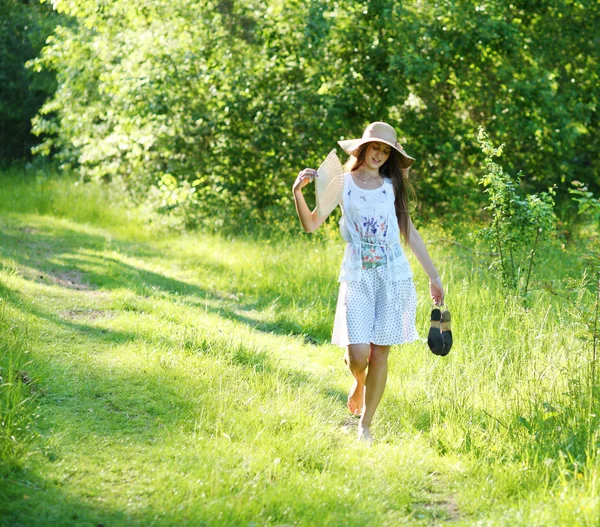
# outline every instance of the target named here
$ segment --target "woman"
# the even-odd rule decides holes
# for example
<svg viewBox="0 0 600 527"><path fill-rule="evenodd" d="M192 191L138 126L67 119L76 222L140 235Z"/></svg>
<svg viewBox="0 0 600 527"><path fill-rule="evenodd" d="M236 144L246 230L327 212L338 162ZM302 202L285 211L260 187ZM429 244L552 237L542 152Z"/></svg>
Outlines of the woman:
<svg viewBox="0 0 600 527"><path fill-rule="evenodd" d="M429 277L430 294L436 304L443 304L444 292L441 280L422 239L412 223L408 210L408 170L414 159L407 154L397 141L395 129L384 122L374 122L367 127L362 138L338 142L350 156L344 176L343 196L339 202L342 208L341 233L347 244L340 274L340 287L333 332L332 342L346 348L345 361L355 379L348 397L348 408L355 415L360 415L358 439L372 442L371 423L386 386L390 345L406 343L418 339L415 323L417 301L411 270L400 242L400 235L410 248ZM317 176L314 169L306 168L300 172L293 186L293 193L299 218L305 231L314 232L327 218L319 217L316 209L310 212L301 190Z"/></svg>

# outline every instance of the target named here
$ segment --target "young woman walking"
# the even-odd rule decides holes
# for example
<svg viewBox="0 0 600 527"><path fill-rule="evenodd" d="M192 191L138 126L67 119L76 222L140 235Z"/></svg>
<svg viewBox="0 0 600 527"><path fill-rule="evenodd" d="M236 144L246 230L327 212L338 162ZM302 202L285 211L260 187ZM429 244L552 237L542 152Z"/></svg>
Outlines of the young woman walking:
<svg viewBox="0 0 600 527"><path fill-rule="evenodd" d="M409 168L414 161L398 143L395 129L382 121L369 124L361 139L339 141L340 146L351 156L346 165L343 192L340 202L342 217L340 224L342 236L347 243L339 277L340 287L333 331L332 342L346 348L345 361L355 379L348 397L348 409L355 415L360 415L358 439L372 442L371 423L387 383L388 357L391 345L411 342L419 338L415 326L417 298L410 267L400 243L400 237L409 246L429 278L430 295L435 304L443 304L444 294L441 280L422 239L412 223L408 210ZM301 190L316 177L316 169L306 168L300 172L293 186L293 193L299 218L305 231L312 232L322 225L327 217L319 217L316 209L310 212Z"/></svg>

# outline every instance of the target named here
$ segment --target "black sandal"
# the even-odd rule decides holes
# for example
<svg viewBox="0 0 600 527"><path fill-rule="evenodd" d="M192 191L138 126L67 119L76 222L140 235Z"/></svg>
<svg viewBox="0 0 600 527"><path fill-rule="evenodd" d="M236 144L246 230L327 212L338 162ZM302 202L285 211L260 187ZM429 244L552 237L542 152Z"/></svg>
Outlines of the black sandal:
<svg viewBox="0 0 600 527"><path fill-rule="evenodd" d="M441 310L436 306L431 313L431 324L427 340L430 350L436 355L445 355L444 350L444 342L441 331Z"/></svg>
<svg viewBox="0 0 600 527"><path fill-rule="evenodd" d="M449 353L452 346L453 340L451 328L451 314L447 309L442 312L441 317L441 331L444 345L443 350L442 356L445 356Z"/></svg>

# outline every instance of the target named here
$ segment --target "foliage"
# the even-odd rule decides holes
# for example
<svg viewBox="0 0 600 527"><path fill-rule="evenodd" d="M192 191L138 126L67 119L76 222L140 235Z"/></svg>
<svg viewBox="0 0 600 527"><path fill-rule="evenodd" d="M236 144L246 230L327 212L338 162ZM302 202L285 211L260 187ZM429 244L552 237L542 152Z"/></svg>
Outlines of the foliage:
<svg viewBox="0 0 600 527"><path fill-rule="evenodd" d="M593 192L589 190L587 185L579 181L573 181L572 184L574 188L570 188L569 191L573 198L579 205L579 213L591 219L600 225L600 199L595 197Z"/></svg>
<svg viewBox="0 0 600 527"><path fill-rule="evenodd" d="M554 233L556 218L554 212L554 198L555 192L552 187L546 192L521 197L518 192L522 174L520 173L514 178L505 172L501 166L494 162L492 158L501 156L504 144L495 149L486 132L481 128L477 137L485 157L485 173L479 180L489 197L489 204L486 208L491 214L491 225L481 230L479 234L487 243L494 255L492 266L498 273L504 286L525 295L527 294L535 257L540 257L539 252Z"/></svg>
<svg viewBox="0 0 600 527"><path fill-rule="evenodd" d="M596 275L600 272L600 236L597 229L600 225L600 199L596 197L593 192L589 191L588 187L579 181L573 181L573 188L569 189L574 201L578 204L580 214L588 219L592 220L594 229L588 237L585 251L581 254L579 258L583 263L586 270L589 274ZM600 287L600 281L597 285Z"/></svg>
<svg viewBox="0 0 600 527"><path fill-rule="evenodd" d="M264 221L293 215L290 186L299 168L316 166L338 139L359 136L367 122L385 119L398 129L400 142L418 159L412 171L422 202L436 212L465 213L465 206L477 208L475 167L480 155L474 144L477 127L484 124L491 136L504 142L511 153L507 170L528 167L527 184L540 189L579 177L600 183L597 109L599 78L597 28L600 23L600 5L594 1L535 3L523 0L483 4L474 1L398 2L391 0L336 2L325 0L297 1L153 0L140 5L122 0L107 2L54 0L56 10L75 19L73 27L58 27L41 57L33 63L36 70L56 71L59 87L35 120L35 132L46 138L39 153L58 151L62 161L78 168L85 178L119 181L131 200L174 215L184 224L247 224L248 220Z"/></svg>
<svg viewBox="0 0 600 527"><path fill-rule="evenodd" d="M38 3L19 0L0 0L0 161L19 159L30 156L30 149L38 141L31 133L31 121L46 99L52 96L56 87L53 75L48 72L36 75L25 68L25 63L38 55L48 36L53 30L60 18L48 4L42 5Z"/></svg>

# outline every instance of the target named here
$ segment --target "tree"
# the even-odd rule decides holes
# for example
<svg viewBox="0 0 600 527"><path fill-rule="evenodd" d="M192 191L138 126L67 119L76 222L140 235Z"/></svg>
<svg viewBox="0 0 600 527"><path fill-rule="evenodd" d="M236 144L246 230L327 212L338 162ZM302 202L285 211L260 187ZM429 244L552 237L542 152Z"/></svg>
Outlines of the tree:
<svg viewBox="0 0 600 527"><path fill-rule="evenodd" d="M8 0L0 0L0 160L12 160L30 156L30 149L37 141L31 133L31 121L43 103L55 90L54 76L47 72L35 75L25 67L26 62L38 55L47 37L55 27L58 17L49 6L26 1Z"/></svg>
<svg viewBox="0 0 600 527"><path fill-rule="evenodd" d="M595 28L600 20L600 7L592 0L480 4L476 2L430 1L401 4L393 0L349 1L221 1L153 0L140 5L118 0L103 2L54 0L55 8L78 21L72 28L59 27L35 65L37 69L56 71L59 85L55 96L44 106L35 122L35 132L47 137L39 152L59 151L60 158L87 178L100 178L125 187L131 199L183 218L188 223L250 219L265 221L271 211L291 211L289 186L298 169L317 165L339 138L359 136L368 122L382 119L395 126L408 152L418 158L412 173L424 202L438 212L463 211L466 203L477 203L477 171L482 157L476 142L477 127L484 125L493 140L504 142L511 156L506 170L523 172L523 184L543 188L576 178L600 182L597 161L598 46Z"/></svg>

